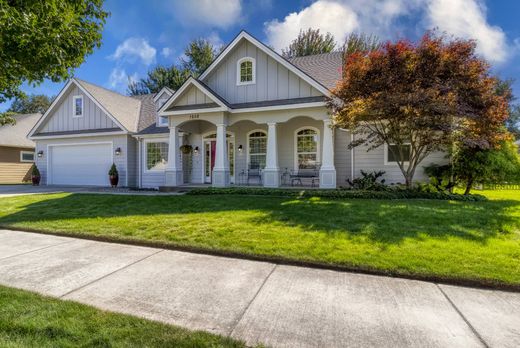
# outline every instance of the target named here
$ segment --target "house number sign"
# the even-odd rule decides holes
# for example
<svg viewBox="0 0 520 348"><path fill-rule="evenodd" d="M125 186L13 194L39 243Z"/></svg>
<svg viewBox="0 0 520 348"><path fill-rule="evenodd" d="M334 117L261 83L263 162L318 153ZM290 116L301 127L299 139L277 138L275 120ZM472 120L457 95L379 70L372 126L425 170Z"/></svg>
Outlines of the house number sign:
<svg viewBox="0 0 520 348"><path fill-rule="evenodd" d="M190 114L189 117L191 119L197 119L199 118L199 114Z"/></svg>

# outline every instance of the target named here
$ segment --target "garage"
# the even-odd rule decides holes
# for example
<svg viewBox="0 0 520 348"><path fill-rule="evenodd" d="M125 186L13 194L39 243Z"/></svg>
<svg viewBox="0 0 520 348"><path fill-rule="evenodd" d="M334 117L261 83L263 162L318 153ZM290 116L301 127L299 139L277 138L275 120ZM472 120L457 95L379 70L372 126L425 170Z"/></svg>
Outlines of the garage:
<svg viewBox="0 0 520 348"><path fill-rule="evenodd" d="M109 186L108 172L112 163L112 143L97 143L95 144L61 145L54 145L49 147L49 179L47 183L57 185L78 185Z"/></svg>

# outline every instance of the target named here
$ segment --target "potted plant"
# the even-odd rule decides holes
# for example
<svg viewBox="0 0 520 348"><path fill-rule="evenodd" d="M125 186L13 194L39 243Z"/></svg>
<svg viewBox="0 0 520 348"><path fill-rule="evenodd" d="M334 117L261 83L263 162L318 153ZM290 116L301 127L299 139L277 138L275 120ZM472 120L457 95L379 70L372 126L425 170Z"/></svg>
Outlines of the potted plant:
<svg viewBox="0 0 520 348"><path fill-rule="evenodd" d="M182 145L181 144L180 149L183 154L190 154L192 151L192 146L190 145Z"/></svg>
<svg viewBox="0 0 520 348"><path fill-rule="evenodd" d="M41 176L39 171L36 165L34 164L32 168L31 174L31 178L33 186L37 186L40 184Z"/></svg>
<svg viewBox="0 0 520 348"><path fill-rule="evenodd" d="M112 187L117 187L119 179L118 172L118 171L115 164L113 163L108 173L110 181L110 183Z"/></svg>

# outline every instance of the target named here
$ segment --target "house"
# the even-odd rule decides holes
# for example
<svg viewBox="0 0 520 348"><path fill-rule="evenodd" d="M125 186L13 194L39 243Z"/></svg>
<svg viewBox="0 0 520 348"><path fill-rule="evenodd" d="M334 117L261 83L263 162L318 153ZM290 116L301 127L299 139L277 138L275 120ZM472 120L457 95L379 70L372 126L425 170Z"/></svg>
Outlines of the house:
<svg viewBox="0 0 520 348"><path fill-rule="evenodd" d="M255 170L261 174L256 183L268 187L276 187L290 184L290 173L301 168L317 169L315 180L323 188L333 188L346 185L346 180L358 176L361 171L385 170L387 182L403 182L402 175L386 146L367 152L367 148L347 148L354 138L348 130L330 129L331 120L324 100L341 76L342 58L340 53L321 54L287 60L243 30L231 42L198 78L189 77L176 92L164 87L158 94L135 97L124 96L78 79L73 79L68 82L48 110L30 132L29 138L35 141L38 155L36 161L45 184L108 185L108 169L113 162L119 170L121 185L153 188L191 184L210 184L217 187L245 183L249 172ZM423 165L443 160L443 154L435 154L424 160ZM420 169L416 179L424 180L425 176Z"/></svg>
<svg viewBox="0 0 520 348"><path fill-rule="evenodd" d="M0 183L20 183L30 180L30 170L34 162L34 155L35 143L26 137L27 134L41 116L41 114L26 114L22 115L15 115L16 125L5 125L0 128Z"/></svg>

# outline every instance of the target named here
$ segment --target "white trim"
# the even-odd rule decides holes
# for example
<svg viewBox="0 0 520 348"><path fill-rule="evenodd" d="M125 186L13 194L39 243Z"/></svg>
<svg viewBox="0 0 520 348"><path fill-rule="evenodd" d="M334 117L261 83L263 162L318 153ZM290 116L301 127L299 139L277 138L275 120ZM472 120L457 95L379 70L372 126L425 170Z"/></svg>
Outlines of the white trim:
<svg viewBox="0 0 520 348"><path fill-rule="evenodd" d="M254 58L247 56L249 57L244 57L238 60L237 63L237 68L236 73L237 71L236 82L237 86L249 85L257 83L256 82L256 61ZM250 81L241 81L241 64L244 62L251 62L252 64L252 80Z"/></svg>
<svg viewBox="0 0 520 348"><path fill-rule="evenodd" d="M112 114L108 112L104 106L99 103L79 82L72 78L67 83L60 92L55 98L51 105L44 114L30 131L27 137L31 139L36 131L42 124L44 120L46 120L53 110L61 100L69 88L73 83L91 100L120 128L123 132L128 133L128 129L121 124Z"/></svg>
<svg viewBox="0 0 520 348"><path fill-rule="evenodd" d="M294 170L298 170L299 166L298 165L298 157L297 144L298 132L302 131L303 130L310 129L316 131L316 135L317 137L316 142L317 146L316 151L316 163L320 163L321 158L320 153L321 155L320 146L321 139L320 136L320 130L317 128L313 126L302 126L304 127L297 128L294 132L294 147L293 151L294 159Z"/></svg>
<svg viewBox="0 0 520 348"><path fill-rule="evenodd" d="M147 174L150 173L164 173L166 169L155 169L151 170L147 168L147 144L150 143L164 143L168 144L168 148L169 146L169 138L164 136L160 138L156 138L144 139L143 145L144 143L143 156L143 173ZM169 152L169 148L168 149Z"/></svg>
<svg viewBox="0 0 520 348"><path fill-rule="evenodd" d="M153 99L155 103L162 95L162 94L167 93L169 96L170 98L173 94L175 92L168 87L163 87L155 96Z"/></svg>
<svg viewBox="0 0 520 348"><path fill-rule="evenodd" d="M209 131L201 134L201 147L199 152L202 156L202 182L206 184L205 167L206 166L205 159L205 142L210 141L216 140L216 130L214 131ZM233 159L234 163L233 168L234 170L232 174L230 171L230 180L233 176L233 183L237 182L236 181L235 172L236 174L236 141L235 132L229 131L226 130L226 135L228 135L233 139ZM215 137L205 138L207 136L213 134L211 133L215 133ZM229 137L226 136L226 144ZM212 181L212 176L210 173L210 178Z"/></svg>
<svg viewBox="0 0 520 348"><path fill-rule="evenodd" d="M137 186L138 188L142 188L142 157L141 159L142 151L142 141L140 138L136 138L136 140L138 144L138 179Z"/></svg>
<svg viewBox="0 0 520 348"><path fill-rule="evenodd" d="M194 85L204 93L208 97L214 102L220 106L223 110L218 111L228 111L229 109L221 100L217 98L205 87L201 84L194 78L191 75L176 92L164 103L158 111L158 115L173 115L177 113L175 111L166 113L165 110L172 105L173 101L174 103L190 85ZM184 114L197 112L197 110L183 110L182 113ZM202 110L207 110L206 108Z"/></svg>
<svg viewBox="0 0 520 348"><path fill-rule="evenodd" d="M398 162L397 161L389 162L388 159L388 144L386 143L385 142L383 147L384 151L384 165L391 166L398 166ZM401 145L406 145L410 146L410 153L411 151L411 143L404 143ZM409 164L409 161L404 161L403 164L405 165ZM389 145L398 145L393 143ZM410 154L411 156L411 153Z"/></svg>
<svg viewBox="0 0 520 348"><path fill-rule="evenodd" d="M91 142L69 143L63 143L51 144L47 144L46 149L47 153L46 160L47 175L46 184L49 185L53 185L52 180L52 171L50 165L52 158L52 153L50 150L51 147L77 146L94 145L111 144L111 162L114 163L114 148L113 141L104 141L102 142ZM125 174L128 175L128 172Z"/></svg>
<svg viewBox="0 0 520 348"><path fill-rule="evenodd" d="M27 151L21 150L20 153L20 162L25 163L31 163L35 162L35 151ZM33 155L33 159L32 161L28 160L24 160L23 157L24 154L31 154Z"/></svg>
<svg viewBox="0 0 520 348"><path fill-rule="evenodd" d="M245 31L241 31L235 38L208 67L199 78L200 80L204 80L215 68L243 38L249 41L262 51L295 74L309 84L325 95L330 97L331 92L325 87L299 69L261 42L256 39Z"/></svg>
<svg viewBox="0 0 520 348"><path fill-rule="evenodd" d="M84 116L84 100L82 95L76 95L74 96L73 97L73 110L72 117L75 118L80 118ZM77 99L81 100L81 114L78 115L76 114L77 110L76 100L79 100Z"/></svg>
<svg viewBox="0 0 520 348"><path fill-rule="evenodd" d="M116 131L114 132L108 132L86 133L71 134L59 135L47 135L30 136L29 139L32 140L58 139L65 138L75 138L86 137L101 136L122 135L126 135L129 133L125 131Z"/></svg>
<svg viewBox="0 0 520 348"><path fill-rule="evenodd" d="M169 120L168 116L162 116L158 115L158 118L157 127L168 127L169 125ZM166 122L164 124L160 121L164 119Z"/></svg>
<svg viewBox="0 0 520 348"><path fill-rule="evenodd" d="M217 107L215 108L193 109L187 110L167 111L163 111L159 114L162 116L174 116L178 115L197 114L207 113L220 112L231 112L231 110L227 108L221 107Z"/></svg>
<svg viewBox="0 0 520 348"><path fill-rule="evenodd" d="M268 133L266 130L262 129L254 129L254 130L247 132L246 135L247 148L246 155L247 153L246 162L246 166L250 164L250 150L249 141L250 135L256 132L261 132L265 134L266 142L266 147L267 147L267 139ZM266 148L266 152L264 154L266 157L267 160L267 148Z"/></svg>

